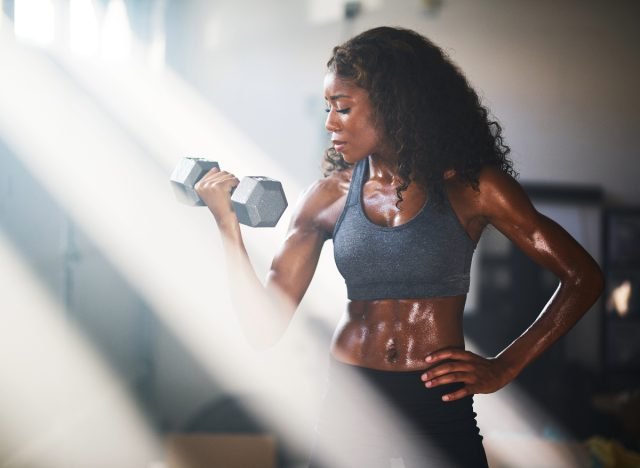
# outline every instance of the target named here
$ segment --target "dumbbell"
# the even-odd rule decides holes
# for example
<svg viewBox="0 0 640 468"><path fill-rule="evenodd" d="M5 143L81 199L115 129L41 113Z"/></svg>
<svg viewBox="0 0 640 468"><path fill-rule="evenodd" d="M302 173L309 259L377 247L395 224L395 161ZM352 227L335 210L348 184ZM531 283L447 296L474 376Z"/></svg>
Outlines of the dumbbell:
<svg viewBox="0 0 640 468"><path fill-rule="evenodd" d="M233 190L231 199L233 207L239 222L252 227L272 227L276 225L288 205L281 183L273 179L261 176L248 176L243 178L238 186ZM170 181L177 199L182 203L192 206L204 206L205 204L195 190L194 186L211 168L220 168L217 162L201 158L186 157L182 159L171 174Z"/></svg>

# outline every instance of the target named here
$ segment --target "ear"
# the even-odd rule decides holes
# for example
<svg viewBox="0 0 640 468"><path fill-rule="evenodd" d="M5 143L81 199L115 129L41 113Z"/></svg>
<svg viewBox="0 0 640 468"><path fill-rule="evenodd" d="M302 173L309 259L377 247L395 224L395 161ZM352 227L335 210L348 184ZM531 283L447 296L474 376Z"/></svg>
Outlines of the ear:
<svg viewBox="0 0 640 468"><path fill-rule="evenodd" d="M448 180L456 176L456 170L454 169L447 169L443 174L444 179L447 180Z"/></svg>

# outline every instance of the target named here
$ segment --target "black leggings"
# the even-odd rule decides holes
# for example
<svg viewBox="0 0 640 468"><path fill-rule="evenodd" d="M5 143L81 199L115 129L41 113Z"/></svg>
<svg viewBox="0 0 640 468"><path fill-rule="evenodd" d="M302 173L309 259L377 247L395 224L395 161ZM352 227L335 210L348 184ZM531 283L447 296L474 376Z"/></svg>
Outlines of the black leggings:
<svg viewBox="0 0 640 468"><path fill-rule="evenodd" d="M426 388L420 377L424 371L399 372L377 370L346 364L331 358L328 376L328 383L316 429L316 435L310 459L309 468L388 468L392 466L403 466L407 468L442 467L487 468L488 464L473 409L473 397L469 396L453 402L442 402L441 396L461 387L460 383L442 385L434 388ZM377 398L374 402L365 396L371 389ZM348 375L355 375L358 381L354 383Z"/></svg>

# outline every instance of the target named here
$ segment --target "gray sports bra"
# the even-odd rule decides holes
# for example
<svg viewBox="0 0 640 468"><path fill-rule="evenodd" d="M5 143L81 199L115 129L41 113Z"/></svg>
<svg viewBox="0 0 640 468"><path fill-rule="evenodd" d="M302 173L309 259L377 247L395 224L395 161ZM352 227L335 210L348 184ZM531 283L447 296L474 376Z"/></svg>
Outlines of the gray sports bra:
<svg viewBox="0 0 640 468"><path fill-rule="evenodd" d="M406 223L393 227L385 227L372 222L365 214L361 200L362 189L369 172L369 157L355 164L345 206L333 230L334 256L338 271L344 276L349 300L404 299L462 295L467 293L469 288L469 271L475 244L461 225L446 196L442 209L437 209L428 199L421 211Z"/></svg>

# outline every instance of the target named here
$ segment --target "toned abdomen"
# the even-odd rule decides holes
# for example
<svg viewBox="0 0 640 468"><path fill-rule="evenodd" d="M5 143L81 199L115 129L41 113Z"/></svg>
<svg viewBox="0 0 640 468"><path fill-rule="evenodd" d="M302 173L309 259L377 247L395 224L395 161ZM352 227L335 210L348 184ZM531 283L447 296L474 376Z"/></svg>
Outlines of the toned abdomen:
<svg viewBox="0 0 640 468"><path fill-rule="evenodd" d="M351 301L348 306L334 334L332 345L332 353L337 359L347 363L375 369L404 371L426 368L424 359L431 352L448 347L464 347L464 337L462 327L462 315L466 296L455 296L424 299L415 299L363 301Z"/></svg>

